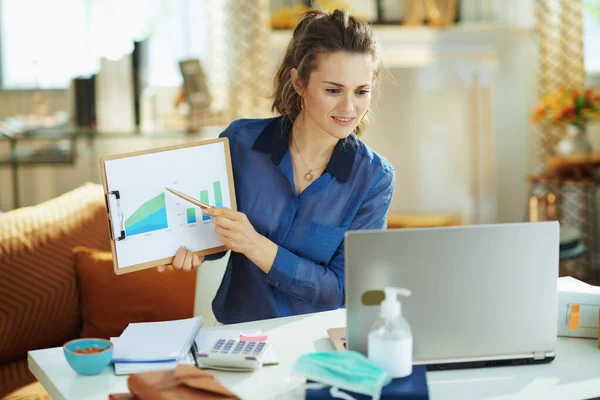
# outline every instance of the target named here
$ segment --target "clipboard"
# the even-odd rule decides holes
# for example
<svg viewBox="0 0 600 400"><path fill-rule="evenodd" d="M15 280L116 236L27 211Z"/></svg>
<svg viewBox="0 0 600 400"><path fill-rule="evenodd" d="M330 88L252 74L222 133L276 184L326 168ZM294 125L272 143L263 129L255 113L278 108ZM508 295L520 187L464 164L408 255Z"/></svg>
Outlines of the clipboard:
<svg viewBox="0 0 600 400"><path fill-rule="evenodd" d="M199 207L182 199L166 190L170 187L212 206L225 207L237 210L229 143L228 138L216 138L192 143L100 157L101 171L108 219L109 233L115 274L119 275L171 263L178 248L184 246L200 256L226 251L226 247L219 241L209 217L203 215Z"/></svg>

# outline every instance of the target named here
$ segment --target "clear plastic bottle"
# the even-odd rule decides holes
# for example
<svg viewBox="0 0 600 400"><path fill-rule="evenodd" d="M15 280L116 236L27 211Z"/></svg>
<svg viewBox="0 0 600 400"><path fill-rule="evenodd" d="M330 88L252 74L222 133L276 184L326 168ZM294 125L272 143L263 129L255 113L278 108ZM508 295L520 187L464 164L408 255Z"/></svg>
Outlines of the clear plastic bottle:
<svg viewBox="0 0 600 400"><path fill-rule="evenodd" d="M407 320L401 315L401 305L397 295L410 296L410 291L402 288L384 288L385 298L381 303L380 318L374 323L368 336L368 358L375 364L384 370L393 378L400 378L408 376L412 374L413 339L411 330Z"/></svg>

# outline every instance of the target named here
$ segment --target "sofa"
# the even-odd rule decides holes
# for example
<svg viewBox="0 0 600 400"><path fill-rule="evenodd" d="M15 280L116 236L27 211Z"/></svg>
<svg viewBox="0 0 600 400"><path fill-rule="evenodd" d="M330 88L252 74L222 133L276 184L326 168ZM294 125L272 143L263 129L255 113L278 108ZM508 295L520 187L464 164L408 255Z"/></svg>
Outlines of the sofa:
<svg viewBox="0 0 600 400"><path fill-rule="evenodd" d="M27 352L32 350L60 346L70 340L80 337L103 337L118 336L128 323L193 317L196 273L183 274L170 270L160 273L153 269L121 275L113 273L103 187L97 184L87 183L76 189L46 202L0 214L0 398L13 400L20 399L43 399L50 398L28 369ZM126 294L135 286L135 296Z"/></svg>

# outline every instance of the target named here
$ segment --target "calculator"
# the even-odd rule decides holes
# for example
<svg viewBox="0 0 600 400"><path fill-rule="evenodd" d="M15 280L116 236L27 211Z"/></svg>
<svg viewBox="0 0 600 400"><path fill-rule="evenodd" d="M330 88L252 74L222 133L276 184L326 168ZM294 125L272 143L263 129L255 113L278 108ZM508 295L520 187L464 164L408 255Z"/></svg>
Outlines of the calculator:
<svg viewBox="0 0 600 400"><path fill-rule="evenodd" d="M247 341L221 338L217 340L215 344L211 348L200 351L196 354L198 366L217 369L240 371L250 371L261 367L265 360L267 351L270 345L266 342Z"/></svg>

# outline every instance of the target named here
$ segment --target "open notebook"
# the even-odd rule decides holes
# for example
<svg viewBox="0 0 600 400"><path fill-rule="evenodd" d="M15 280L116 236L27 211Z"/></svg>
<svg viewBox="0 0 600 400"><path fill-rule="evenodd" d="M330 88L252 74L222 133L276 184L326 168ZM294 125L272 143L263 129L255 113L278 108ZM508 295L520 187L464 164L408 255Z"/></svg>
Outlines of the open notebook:
<svg viewBox="0 0 600 400"><path fill-rule="evenodd" d="M125 375L153 371L175 369L178 364L188 364L197 366L203 368L202 364L197 364L193 355L193 351L197 349L202 350L209 348L220 338L231 339L238 339L241 331L232 329L200 329L195 340L195 349L191 349L183 358L178 361L158 362L114 362L115 375ZM263 365L275 365L279 363L272 347L270 347L267 353ZM119 338L111 338L113 344L118 343ZM254 333L263 333L261 332L251 332Z"/></svg>
<svg viewBox="0 0 600 400"><path fill-rule="evenodd" d="M193 318L169 321L138 323L132 323L128 325L114 345L113 356L113 362L178 362L186 357L203 323L203 316Z"/></svg>

